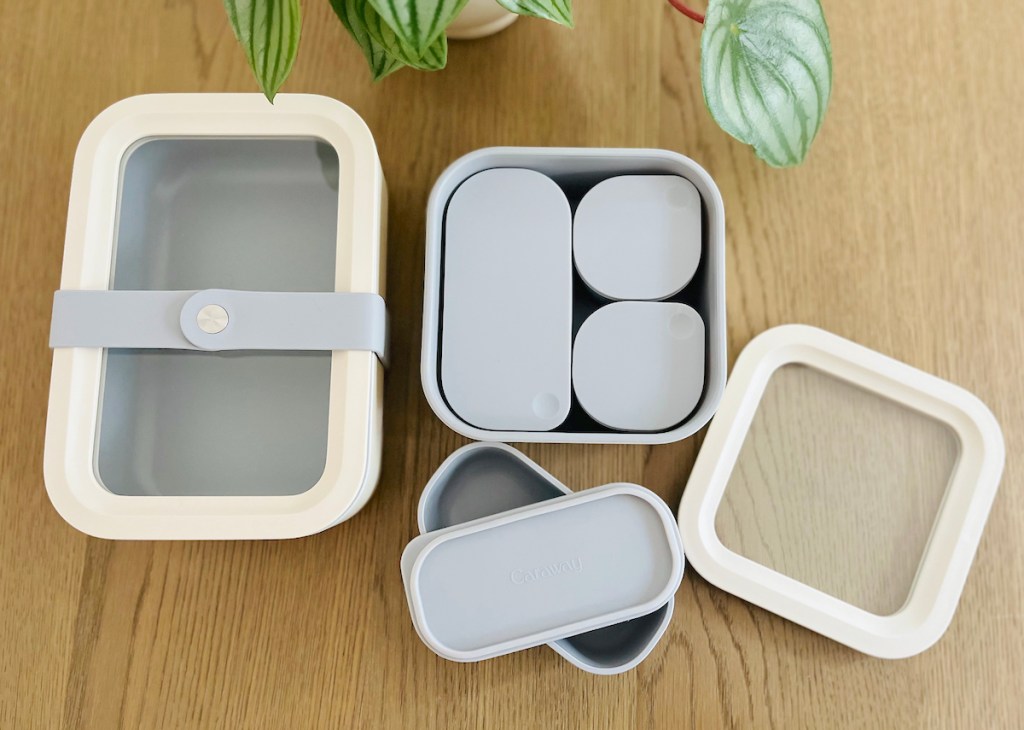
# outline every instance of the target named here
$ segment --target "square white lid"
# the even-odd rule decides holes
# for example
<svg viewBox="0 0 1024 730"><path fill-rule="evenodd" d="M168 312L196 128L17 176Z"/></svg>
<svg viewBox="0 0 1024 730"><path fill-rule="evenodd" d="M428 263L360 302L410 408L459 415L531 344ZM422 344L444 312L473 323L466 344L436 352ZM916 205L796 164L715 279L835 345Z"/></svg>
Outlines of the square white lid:
<svg viewBox="0 0 1024 730"><path fill-rule="evenodd" d="M862 652L884 658L905 658L925 650L941 637L951 621L999 483L1004 461L1004 443L996 419L980 400L959 387L825 331L799 324L773 328L754 339L739 356L684 492L678 515L685 550L696 571L717 587Z"/></svg>

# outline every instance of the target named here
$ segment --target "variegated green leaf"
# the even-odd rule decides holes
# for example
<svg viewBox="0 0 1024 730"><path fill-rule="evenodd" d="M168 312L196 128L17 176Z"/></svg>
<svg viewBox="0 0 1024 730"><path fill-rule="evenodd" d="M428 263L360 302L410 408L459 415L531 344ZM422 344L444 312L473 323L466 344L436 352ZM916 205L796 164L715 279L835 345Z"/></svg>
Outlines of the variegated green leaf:
<svg viewBox="0 0 1024 730"><path fill-rule="evenodd" d="M349 0L362 16L367 31L376 43L384 47L389 55L416 69L425 70L440 70L446 65L448 48L446 35L442 32L423 54L419 54L401 40L394 31L380 16L368 0Z"/></svg>
<svg viewBox="0 0 1024 730"><path fill-rule="evenodd" d="M743 142L753 146L758 156L772 166L783 167L798 164L803 161L822 124L831 93L832 75L831 47L828 29L819 0L710 0L702 36L701 73L705 101L713 118L726 132Z"/></svg>
<svg viewBox="0 0 1024 730"><path fill-rule="evenodd" d="M392 56L384 45L377 42L369 32L364 19L363 8L366 4L366 0L330 0L332 8L350 34L361 48L369 64L372 75L375 81L381 79L406 65L400 60Z"/></svg>
<svg viewBox="0 0 1024 730"><path fill-rule="evenodd" d="M496 0L499 4L511 12L521 15L531 16L553 21L562 25L572 28L574 24L572 13L571 0Z"/></svg>
<svg viewBox="0 0 1024 730"><path fill-rule="evenodd" d="M393 30L404 45L413 53L423 57L431 46L450 24L466 4L467 0L368 0L388 26Z"/></svg>
<svg viewBox="0 0 1024 730"><path fill-rule="evenodd" d="M264 94L271 101L291 71L298 49L301 21L299 0L223 0L234 33L243 48L249 63Z"/></svg>

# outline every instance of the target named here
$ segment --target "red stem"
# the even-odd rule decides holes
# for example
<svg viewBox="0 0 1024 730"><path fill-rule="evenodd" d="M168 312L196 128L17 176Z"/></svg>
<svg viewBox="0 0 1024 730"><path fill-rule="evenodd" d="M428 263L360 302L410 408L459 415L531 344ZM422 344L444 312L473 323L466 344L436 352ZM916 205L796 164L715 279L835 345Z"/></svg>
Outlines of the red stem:
<svg viewBox="0 0 1024 730"><path fill-rule="evenodd" d="M668 0L669 4L681 13L691 19L701 24L705 23L705 16L694 10L688 7L680 0Z"/></svg>

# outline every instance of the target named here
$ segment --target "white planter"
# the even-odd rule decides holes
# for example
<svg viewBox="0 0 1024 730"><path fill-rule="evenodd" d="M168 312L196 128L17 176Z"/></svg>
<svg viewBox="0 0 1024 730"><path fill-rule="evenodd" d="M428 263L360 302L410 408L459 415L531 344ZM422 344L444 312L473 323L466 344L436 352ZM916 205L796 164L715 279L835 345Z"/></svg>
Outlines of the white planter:
<svg viewBox="0 0 1024 730"><path fill-rule="evenodd" d="M519 16L505 9L493 0L469 0L463 9L446 31L448 38L455 40L472 40L495 34L511 25Z"/></svg>
<svg viewBox="0 0 1024 730"><path fill-rule="evenodd" d="M272 106L258 94L172 94L134 97L115 104L97 117L80 140L73 173L61 289L56 296L51 342L55 345L45 449L45 483L54 506L71 525L93 536L127 539L246 539L299 537L321 531L353 515L371 496L379 474L383 366L372 348L330 341L337 326L323 311L370 304L383 350L385 183L372 136L362 120L347 106L322 96L279 95Z"/></svg>

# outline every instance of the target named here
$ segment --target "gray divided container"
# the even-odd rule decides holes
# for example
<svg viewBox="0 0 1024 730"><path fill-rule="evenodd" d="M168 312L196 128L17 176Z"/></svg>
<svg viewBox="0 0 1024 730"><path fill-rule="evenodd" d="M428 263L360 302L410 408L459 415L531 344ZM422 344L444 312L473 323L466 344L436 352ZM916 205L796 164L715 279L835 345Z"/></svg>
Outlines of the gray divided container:
<svg viewBox="0 0 1024 730"><path fill-rule="evenodd" d="M456 451L442 464L428 483L420 499L418 516L420 531L427 534L502 513L573 494L569 489L518 451L502 444L471 444ZM667 602L651 612L626 621L550 641L549 646L575 666L595 674L617 674L635 667L652 651L666 630L672 615L674 599L670 597Z"/></svg>
<svg viewBox="0 0 1024 730"><path fill-rule="evenodd" d="M421 380L427 400L440 419L457 432L475 440L516 442L637 443L653 444L674 442L692 435L710 420L721 398L726 374L724 211L720 193L709 175L690 159L666 150L555 148L487 148L457 159L437 180L428 205ZM666 298L666 302L688 306L704 321L703 376L696 399L689 397L692 387L686 383L686 397L677 400L695 403L690 411L677 414L669 424L662 419L644 428L621 427L595 419L574 394L567 416L552 428L549 422L560 420L562 403L545 391L523 398L522 413L531 410L515 429L492 418L486 426L461 412L448 394L452 384L460 392L473 383L486 381L494 392L489 372L481 373L480 366L464 357L465 348L446 349L452 302L461 311L469 305L461 295L449 301L446 278L454 263L448 255L449 211L459 188L482 172L511 168L534 171L554 180L574 212L586 195L606 181L625 176L674 176L686 180L699 195L700 262L685 287ZM573 339L590 316L613 301L597 293L575 272L563 278L571 298ZM506 298L509 311L521 313L520 323L561 317L559 310L546 315L532 298L530 281L523 279L496 296ZM533 368L560 360L562 352L550 351L527 360ZM475 266L479 277L501 282L502 267ZM494 326L483 336L499 342L507 328L495 319ZM490 358L505 380L515 376L516 368L502 368L503 358ZM476 306L500 312L485 299L479 299ZM517 196L501 201L514 211ZM678 281L686 279L689 272L683 271ZM670 205L674 199L669 193L665 197Z"/></svg>

